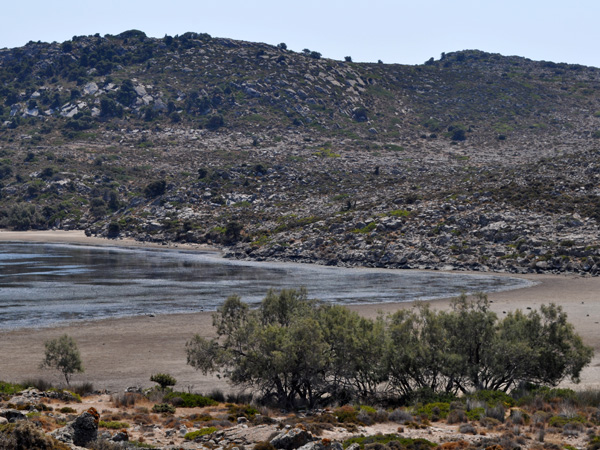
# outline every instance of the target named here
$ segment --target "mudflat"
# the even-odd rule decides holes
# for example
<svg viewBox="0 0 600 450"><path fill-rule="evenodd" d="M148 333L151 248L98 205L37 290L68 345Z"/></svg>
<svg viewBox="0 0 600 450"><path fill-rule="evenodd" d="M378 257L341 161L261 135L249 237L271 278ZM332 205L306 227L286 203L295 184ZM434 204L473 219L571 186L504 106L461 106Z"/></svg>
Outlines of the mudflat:
<svg viewBox="0 0 600 450"><path fill-rule="evenodd" d="M0 332L0 352L2 356L0 367L0 380L17 382L40 377L56 382L62 381L55 372L38 369L43 356L45 341L67 333L77 341L85 368L85 373L75 375L73 383L92 382L96 389L106 389L113 392L132 386L150 387L154 384L148 380L153 373L162 372L170 373L177 379L179 389L190 389L207 393L214 389L233 390L224 380L211 375L205 376L186 364L185 344L195 333L206 337L213 336L212 312L199 313L133 317L76 323L53 328L23 329ZM501 318L507 311L533 309L552 302L561 305L585 343L595 348L596 354L591 364L584 371L579 388L600 388L600 278L558 275L526 275L522 277L537 283L528 288L489 294L493 309ZM53 242L98 245L141 246L146 245L136 241L91 238L79 231L14 232L0 231L0 241ZM354 305L349 308L367 317L374 317L380 312L387 313L412 306L412 303L388 303L375 305ZM436 308L449 308L449 298L430 302ZM178 248L208 250L204 246L181 245L161 248ZM574 387L566 381L563 386Z"/></svg>

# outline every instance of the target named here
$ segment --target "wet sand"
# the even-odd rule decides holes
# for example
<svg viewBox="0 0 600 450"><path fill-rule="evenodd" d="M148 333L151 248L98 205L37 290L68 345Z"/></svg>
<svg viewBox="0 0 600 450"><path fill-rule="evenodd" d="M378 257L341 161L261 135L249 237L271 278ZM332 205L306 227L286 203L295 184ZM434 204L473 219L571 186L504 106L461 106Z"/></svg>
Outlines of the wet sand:
<svg viewBox="0 0 600 450"><path fill-rule="evenodd" d="M212 389L232 390L225 381L212 376L204 376L186 364L185 344L195 333L206 337L213 336L211 312L200 313L122 318L78 323L54 328L24 329L0 332L0 351L3 357L0 366L0 380L17 382L33 378L42 378L55 382L61 381L56 372L38 369L44 350L43 342L67 333L77 341L85 368L85 373L74 375L73 383L92 382L96 389L107 389L112 392L119 391L131 386L149 387L155 384L148 380L153 373L168 372L178 380L177 388L183 390L190 389L209 393ZM600 278L570 276L528 275L522 277L538 283L533 287L489 294L493 309L501 318L505 312L529 307L535 309L552 302L561 305L586 344L594 347L596 354L591 365L585 369L579 388L600 388ZM113 240L86 237L82 231L9 232L0 230L0 241L44 242L142 247L148 245L132 240ZM400 308L411 307L410 302L400 304L354 305L352 309L367 317L374 317L380 312L392 312ZM209 250L204 246L185 245L171 246L155 245L152 247ZM438 300L431 302L436 308L447 308L450 300Z"/></svg>

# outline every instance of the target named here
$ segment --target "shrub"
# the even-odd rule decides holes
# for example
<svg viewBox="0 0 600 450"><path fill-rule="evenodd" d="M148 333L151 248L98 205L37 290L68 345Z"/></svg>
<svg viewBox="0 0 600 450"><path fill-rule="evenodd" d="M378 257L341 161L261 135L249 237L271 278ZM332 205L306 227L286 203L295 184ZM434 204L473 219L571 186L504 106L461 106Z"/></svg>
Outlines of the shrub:
<svg viewBox="0 0 600 450"><path fill-rule="evenodd" d="M211 434L217 431L217 427L205 427L201 429L196 431L190 432L184 435L184 439L189 440L194 440L198 437L203 436L210 434Z"/></svg>
<svg viewBox="0 0 600 450"><path fill-rule="evenodd" d="M152 409L153 412L157 413L174 414L176 410L176 409L173 405L166 403L163 403L159 404L155 404Z"/></svg>
<svg viewBox="0 0 600 450"><path fill-rule="evenodd" d="M120 232L120 226L118 222L113 221L109 223L107 230L107 237L111 238L115 238L119 236Z"/></svg>
<svg viewBox="0 0 600 450"><path fill-rule="evenodd" d="M501 422L504 422L505 418L505 409L503 405L499 404L493 407L488 407L485 409L485 413L487 417L493 418Z"/></svg>
<svg viewBox="0 0 600 450"><path fill-rule="evenodd" d="M75 409L68 406L67 406L60 408L59 411L64 414L74 414L78 412Z"/></svg>
<svg viewBox="0 0 600 450"><path fill-rule="evenodd" d="M436 402L434 403L429 403L417 409L417 413L420 415L425 414L431 420L436 420L443 419L447 418L450 411L450 404L445 402Z"/></svg>
<svg viewBox="0 0 600 450"><path fill-rule="evenodd" d="M166 190L166 180L157 180L148 184L144 189L144 193L147 197L151 198L159 196L164 194Z"/></svg>
<svg viewBox="0 0 600 450"><path fill-rule="evenodd" d="M472 424L466 423L465 424L461 424L459 427L459 432L463 434L477 434L477 430L476 429Z"/></svg>
<svg viewBox="0 0 600 450"><path fill-rule="evenodd" d="M0 426L0 449L21 450L30 450L34 449L41 450L69 450L70 447L50 436L46 435L43 431L36 427L32 422L22 421L17 423Z"/></svg>
<svg viewBox="0 0 600 450"><path fill-rule="evenodd" d="M510 396L504 392L500 391L488 390L480 390L468 396L469 399L474 399L486 402L488 406L492 407L500 403L507 407L511 407L515 405L515 400Z"/></svg>
<svg viewBox="0 0 600 450"><path fill-rule="evenodd" d="M118 430L131 427L128 423L124 422L114 421L100 421L98 425L100 427L110 429Z"/></svg>
<svg viewBox="0 0 600 450"><path fill-rule="evenodd" d="M464 410L460 410L457 409L450 411L448 415L447 416L447 423L449 424L464 423L468 421L468 419L467 415Z"/></svg>
<svg viewBox="0 0 600 450"><path fill-rule="evenodd" d="M136 402L142 399L144 397L140 394L136 393L121 393L119 394L115 394L111 395L111 401L116 408L135 406Z"/></svg>
<svg viewBox="0 0 600 450"><path fill-rule="evenodd" d="M208 120L206 124L206 128L213 131L217 130L219 128L224 126L224 120L223 116L219 115L212 115Z"/></svg>
<svg viewBox="0 0 600 450"><path fill-rule="evenodd" d="M510 422L516 425L525 425L529 423L530 422L530 418L528 414L522 410L518 409L511 409L509 416Z"/></svg>
<svg viewBox="0 0 600 450"><path fill-rule="evenodd" d="M23 390L24 390L25 386L23 385L5 382L0 382L0 394L7 395L14 395Z"/></svg>
<svg viewBox="0 0 600 450"><path fill-rule="evenodd" d="M479 420L485 417L485 408L479 407L478 408L474 408L466 412L466 417L467 415L468 420L473 421Z"/></svg>
<svg viewBox="0 0 600 450"><path fill-rule="evenodd" d="M175 378L168 374L162 373L156 373L158 374L154 374L150 377L150 381L154 382L160 385L160 388L164 391L167 387L174 386L177 382Z"/></svg>
<svg viewBox="0 0 600 450"><path fill-rule="evenodd" d="M225 400L225 396L222 390L218 389L214 389L214 390L210 392L208 396L217 402L224 402Z"/></svg>
<svg viewBox="0 0 600 450"><path fill-rule="evenodd" d="M164 397L163 401L170 402L172 403L173 400L177 399L178 406L190 408L199 407L212 406L217 404L217 402L211 398L203 396L199 394L195 394L183 392L168 392Z"/></svg>
<svg viewBox="0 0 600 450"><path fill-rule="evenodd" d="M340 423L358 423L358 410L350 405L345 405L334 410L334 414Z"/></svg>
<svg viewBox="0 0 600 450"><path fill-rule="evenodd" d="M229 420L234 421L239 417L245 417L250 420L254 418L255 415L259 413L257 409L251 406L246 404L247 405L229 405L228 414L229 412Z"/></svg>
<svg viewBox="0 0 600 450"><path fill-rule="evenodd" d="M566 425L570 423L578 423L585 424L586 421L584 417L578 415L574 417L567 417L556 415L550 418L547 424L551 427L563 428Z"/></svg>
<svg viewBox="0 0 600 450"><path fill-rule="evenodd" d="M404 424L404 423L412 421L414 419L412 413L411 415L408 411L401 409L395 409L395 410L391 412L388 416L388 420L390 421Z"/></svg>

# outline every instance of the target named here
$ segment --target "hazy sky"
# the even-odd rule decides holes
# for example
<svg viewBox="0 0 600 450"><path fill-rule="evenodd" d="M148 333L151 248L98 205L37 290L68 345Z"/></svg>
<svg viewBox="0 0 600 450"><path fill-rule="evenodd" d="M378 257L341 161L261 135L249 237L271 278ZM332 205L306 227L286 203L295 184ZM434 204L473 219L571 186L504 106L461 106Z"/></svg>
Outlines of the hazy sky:
<svg viewBox="0 0 600 450"><path fill-rule="evenodd" d="M307 48L321 52L324 57L339 59L350 56L356 61L374 62L380 59L387 63L420 64L433 56L438 60L440 53L468 49L476 49L507 55L520 55L536 60L575 63L600 67L600 25L600 0L429 0L369 0L300 0L292 2L281 0L94 0L30 0L10 1L6 0L0 9L3 18L0 30L0 48L21 46L30 41L62 42L76 35L115 34L131 29L138 29L153 37L181 34L188 31L205 32L213 36L277 44L284 41L290 49L297 51Z"/></svg>

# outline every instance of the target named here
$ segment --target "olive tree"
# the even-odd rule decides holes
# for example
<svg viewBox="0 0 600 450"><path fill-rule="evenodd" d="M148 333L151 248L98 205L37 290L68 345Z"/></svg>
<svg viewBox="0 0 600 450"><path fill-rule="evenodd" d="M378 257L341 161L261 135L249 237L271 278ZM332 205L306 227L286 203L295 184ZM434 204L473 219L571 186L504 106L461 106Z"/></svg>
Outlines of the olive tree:
<svg viewBox="0 0 600 450"><path fill-rule="evenodd" d="M376 321L360 318L357 314L339 306L330 306L308 299L305 289L295 290L269 291L257 310L252 310L236 296L228 298L212 318L218 338L209 340L197 335L187 343L187 363L205 373L217 373L229 379L233 384L251 386L266 398L271 399L286 407L295 407L299 402L312 407L327 397L345 396L350 398L374 396L378 385L386 377L383 369L384 325L382 320Z"/></svg>
<svg viewBox="0 0 600 450"><path fill-rule="evenodd" d="M367 319L339 305L327 305L308 299L305 289L276 292L270 290L257 309L252 309L237 296L229 297L212 317L217 337L209 340L196 334L186 345L188 364L205 373L216 373L225 377L233 384L251 387L265 398L291 408L300 404L312 407L319 403L381 400L382 395L412 396L417 392L458 394L480 389L509 390L524 382L555 385L568 376L577 381L583 367L591 361L592 349L584 345L560 307L555 305L543 306L539 311L509 313L502 321L490 310L487 298L483 294L470 298L464 295L452 301L450 311L437 311L423 303L385 317Z"/></svg>
<svg viewBox="0 0 600 450"><path fill-rule="evenodd" d="M66 334L57 338L45 342L45 355L40 367L45 368L55 369L61 372L68 386L74 373L82 373L84 370L79 350L74 339Z"/></svg>

